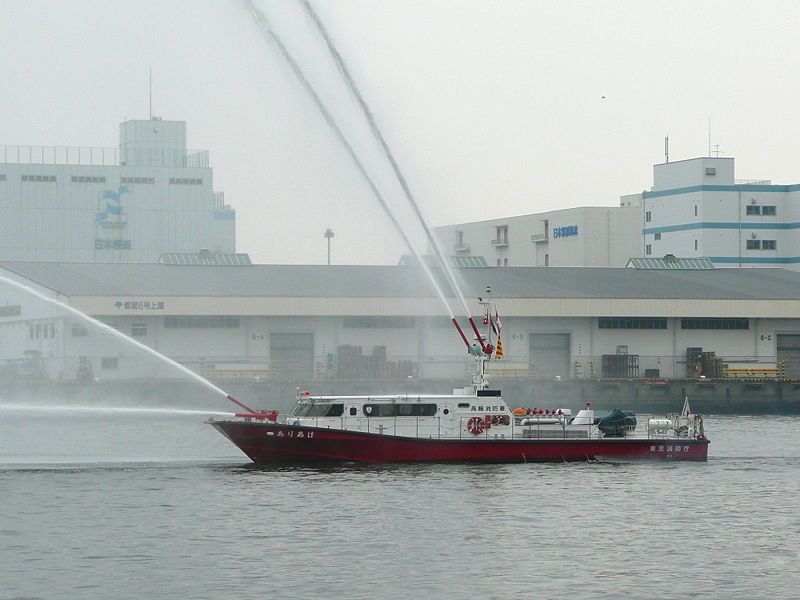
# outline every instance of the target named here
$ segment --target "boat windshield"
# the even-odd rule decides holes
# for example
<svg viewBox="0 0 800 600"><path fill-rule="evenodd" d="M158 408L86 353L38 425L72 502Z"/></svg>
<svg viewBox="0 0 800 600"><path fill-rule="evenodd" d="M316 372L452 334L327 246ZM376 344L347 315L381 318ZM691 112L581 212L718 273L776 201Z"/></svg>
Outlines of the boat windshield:
<svg viewBox="0 0 800 600"><path fill-rule="evenodd" d="M342 415L344 410L344 405L341 403L300 403L295 406L291 416L306 417L337 417Z"/></svg>

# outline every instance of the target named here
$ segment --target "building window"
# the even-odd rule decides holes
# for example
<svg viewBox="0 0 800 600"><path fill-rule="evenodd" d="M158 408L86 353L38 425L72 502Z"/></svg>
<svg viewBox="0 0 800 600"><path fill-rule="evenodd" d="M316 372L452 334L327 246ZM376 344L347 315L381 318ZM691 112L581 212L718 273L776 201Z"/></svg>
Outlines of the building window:
<svg viewBox="0 0 800 600"><path fill-rule="evenodd" d="M501 259L499 258L497 259L496 260L496 266L499 267L501 266Z"/></svg>
<svg viewBox="0 0 800 600"><path fill-rule="evenodd" d="M694 241L694 250L697 251L698 249L698 241L696 238Z"/></svg>
<svg viewBox="0 0 800 600"><path fill-rule="evenodd" d="M151 177L120 177L120 184L155 184L155 178Z"/></svg>
<svg viewBox="0 0 800 600"><path fill-rule="evenodd" d="M101 357L101 368L105 370L113 370L118 369L118 357Z"/></svg>
<svg viewBox="0 0 800 600"><path fill-rule="evenodd" d="M762 247L761 245L762 250L776 250L776 240L763 240L762 243Z"/></svg>
<svg viewBox="0 0 800 600"><path fill-rule="evenodd" d="M17 316L21 315L21 305L6 305L4 306L0 306L0 317L8 317Z"/></svg>
<svg viewBox="0 0 800 600"><path fill-rule="evenodd" d="M202 185L203 181L202 178L170 178L169 183L173 185Z"/></svg>
<svg viewBox="0 0 800 600"><path fill-rule="evenodd" d="M705 171L706 176L715 176L716 174L716 167L707 167L706 166Z"/></svg>
<svg viewBox="0 0 800 600"><path fill-rule="evenodd" d="M504 267L508 267L508 258L504 258L503 261L503 265Z"/></svg>
<svg viewBox="0 0 800 600"><path fill-rule="evenodd" d="M698 216L698 205L694 205L694 216Z"/></svg>
<svg viewBox="0 0 800 600"><path fill-rule="evenodd" d="M120 327L118 322L114 320L106 320L105 318L99 317L96 319L102 322L108 326L115 329L119 331L121 331Z"/></svg>
<svg viewBox="0 0 800 600"><path fill-rule="evenodd" d="M508 244L508 227L509 226L505 225L495 227L496 230L495 243L500 244Z"/></svg>
<svg viewBox="0 0 800 600"><path fill-rule="evenodd" d="M746 214L749 216L756 216L761 214L761 207L757 205L748 205L746 208Z"/></svg>
<svg viewBox="0 0 800 600"><path fill-rule="evenodd" d="M749 319L745 318L683 318L681 321L681 328L684 329L739 330L745 330L749 329Z"/></svg>
<svg viewBox="0 0 800 600"><path fill-rule="evenodd" d="M654 235L654 240L656 241L660 241L661 239L661 233L657 233L655 234Z"/></svg>
<svg viewBox="0 0 800 600"><path fill-rule="evenodd" d="M143 322L133 323L131 329L131 333L132 337L145 337L147 334L147 324Z"/></svg>
<svg viewBox="0 0 800 600"><path fill-rule="evenodd" d="M651 244L646 244L645 249L645 254L647 255L651 255L652 251Z"/></svg>
<svg viewBox="0 0 800 600"><path fill-rule="evenodd" d="M545 266L549 266L550 264L549 255L547 252L544 257L544 264Z"/></svg>
<svg viewBox="0 0 800 600"><path fill-rule="evenodd" d="M72 337L88 337L88 331L87 327L77 324L73 324L71 328L71 333Z"/></svg>
<svg viewBox="0 0 800 600"><path fill-rule="evenodd" d="M646 211L645 216L645 221L647 222L651 222L651 211Z"/></svg>
<svg viewBox="0 0 800 600"><path fill-rule="evenodd" d="M761 214L764 216L776 216L776 206L762 206L761 209Z"/></svg>
<svg viewBox="0 0 800 600"><path fill-rule="evenodd" d="M165 317L164 322L164 326L169 329L176 328L187 328L191 329L198 328L240 328L240 322L239 317L229 316L186 316L184 317Z"/></svg>
<svg viewBox="0 0 800 600"><path fill-rule="evenodd" d="M456 230L455 233L455 246L459 247L463 246L464 240L464 234L463 230Z"/></svg>
<svg viewBox="0 0 800 600"><path fill-rule="evenodd" d="M637 317L603 317L598 319L598 327L601 329L667 329L667 318Z"/></svg>
<svg viewBox="0 0 800 600"><path fill-rule="evenodd" d="M344 317L343 324L344 328L415 328L415 317L401 317L387 316L369 317L365 316L363 317Z"/></svg>
<svg viewBox="0 0 800 600"><path fill-rule="evenodd" d="M761 249L761 240L756 240L750 239L746 241L746 248L749 250L756 250Z"/></svg>
<svg viewBox="0 0 800 600"><path fill-rule="evenodd" d="M24 182L56 182L56 175L22 175L20 179Z"/></svg>
<svg viewBox="0 0 800 600"><path fill-rule="evenodd" d="M76 183L106 183L106 178L101 176L71 176L71 182Z"/></svg>

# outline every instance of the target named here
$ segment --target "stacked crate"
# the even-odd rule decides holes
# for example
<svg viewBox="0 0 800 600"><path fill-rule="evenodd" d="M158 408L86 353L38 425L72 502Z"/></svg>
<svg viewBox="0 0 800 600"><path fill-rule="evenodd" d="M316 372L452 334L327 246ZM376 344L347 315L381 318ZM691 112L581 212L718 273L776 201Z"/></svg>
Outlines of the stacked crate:
<svg viewBox="0 0 800 600"><path fill-rule="evenodd" d="M639 355L629 354L610 354L606 355L602 355L602 376L605 378L638 378L639 374Z"/></svg>

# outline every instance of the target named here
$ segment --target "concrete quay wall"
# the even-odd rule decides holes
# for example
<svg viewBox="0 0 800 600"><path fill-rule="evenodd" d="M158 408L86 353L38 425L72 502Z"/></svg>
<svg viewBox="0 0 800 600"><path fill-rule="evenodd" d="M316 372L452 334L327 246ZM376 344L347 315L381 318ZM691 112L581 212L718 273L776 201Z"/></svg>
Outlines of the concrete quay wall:
<svg viewBox="0 0 800 600"><path fill-rule="evenodd" d="M684 396L688 395L694 412L709 414L800 414L800 381L675 380L654 382L639 379L625 380L573 380L551 381L494 378L491 387L502 390L504 398L511 407L570 408L575 411L590 401L594 409L620 408L640 412L676 412L681 409ZM81 405L163 407L208 410L234 410L234 406L219 395L197 383L189 381L126 380L121 381L64 382L44 381L5 381L0 388L0 403L32 403L44 405ZM347 395L449 393L465 384L464 380L441 381L295 382L244 381L216 381L218 386L238 399L256 408L276 408L285 413L293 406L298 388L316 395Z"/></svg>

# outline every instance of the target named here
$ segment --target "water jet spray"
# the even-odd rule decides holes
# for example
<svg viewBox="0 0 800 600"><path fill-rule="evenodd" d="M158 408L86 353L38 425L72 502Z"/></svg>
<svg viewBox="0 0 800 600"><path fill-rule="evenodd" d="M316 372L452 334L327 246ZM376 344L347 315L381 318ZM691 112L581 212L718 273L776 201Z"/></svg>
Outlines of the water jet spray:
<svg viewBox="0 0 800 600"><path fill-rule="evenodd" d="M129 344L180 371L215 392L238 405L253 413L257 412L235 399L226 392L198 374L150 347L129 337L112 327L98 320L59 300L47 296L35 289L5 276L0 275L0 281L6 283L15 288L69 313L84 322Z"/></svg>
<svg viewBox="0 0 800 600"><path fill-rule="evenodd" d="M432 272L409 239L391 209L386 202L382 193L370 176L358 155L331 112L292 54L291 54L281 38L271 25L265 14L258 8L252 0L242 0L265 39L273 44L310 97L328 125L341 143L382 208L392 223L410 252L414 255L430 282L435 292L445 307L450 318L454 318L454 314L440 286Z"/></svg>
<svg viewBox="0 0 800 600"><path fill-rule="evenodd" d="M425 234L439 261L451 287L464 308L465 315L471 318L471 312L450 265L443 253L437 239L433 235L405 178L375 119L374 114L364 98L342 57L323 23L308 0L298 0L317 29L324 41L326 46L349 90L358 103L368 123L373 136L377 140L391 166L404 194ZM480 334L472 323L482 348L484 347Z"/></svg>

